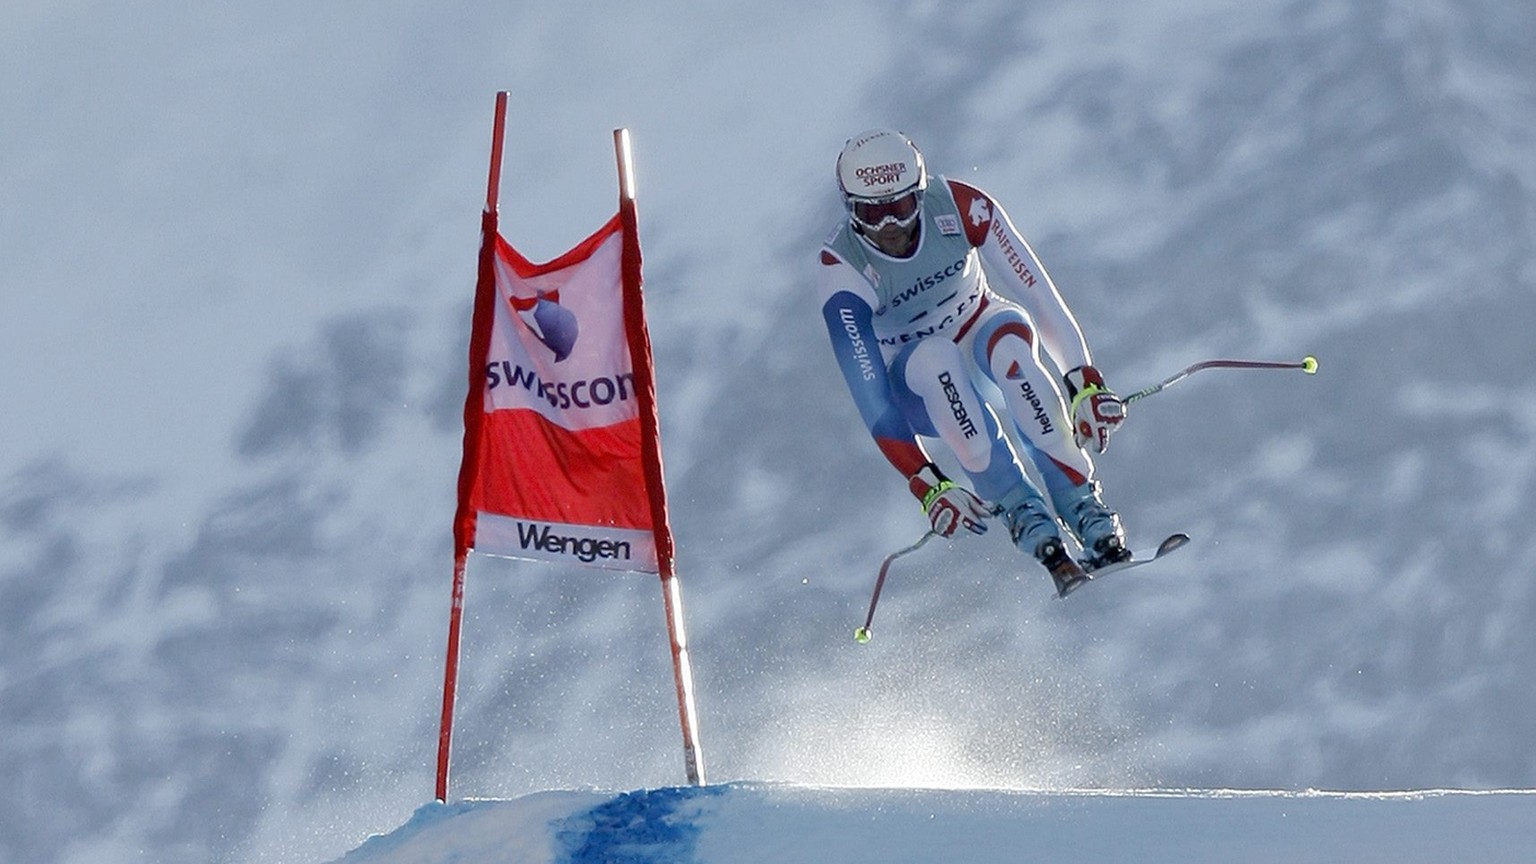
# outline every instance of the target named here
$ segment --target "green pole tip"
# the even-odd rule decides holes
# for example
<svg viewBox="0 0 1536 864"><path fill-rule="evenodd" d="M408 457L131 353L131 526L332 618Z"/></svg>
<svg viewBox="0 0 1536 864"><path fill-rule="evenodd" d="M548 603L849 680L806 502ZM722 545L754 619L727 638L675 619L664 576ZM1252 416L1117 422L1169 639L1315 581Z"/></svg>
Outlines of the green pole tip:
<svg viewBox="0 0 1536 864"><path fill-rule="evenodd" d="M863 626L856 628L854 636L856 642L860 644L865 644L869 642L871 638L871 631Z"/></svg>
<svg viewBox="0 0 1536 864"><path fill-rule="evenodd" d="M1308 374L1316 374L1318 369L1318 362L1315 356L1309 355L1303 358L1302 365L1303 371Z"/></svg>

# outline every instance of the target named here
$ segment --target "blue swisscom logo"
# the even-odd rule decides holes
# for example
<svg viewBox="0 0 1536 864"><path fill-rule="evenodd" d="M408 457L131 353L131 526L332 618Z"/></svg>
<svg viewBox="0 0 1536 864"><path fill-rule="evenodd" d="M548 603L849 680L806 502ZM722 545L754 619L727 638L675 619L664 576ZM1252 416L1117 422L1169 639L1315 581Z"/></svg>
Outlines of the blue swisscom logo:
<svg viewBox="0 0 1536 864"><path fill-rule="evenodd" d="M895 293L890 300L890 307L896 308L914 299L952 277L964 272L967 258L962 258L928 275L917 278L908 289Z"/></svg>
<svg viewBox="0 0 1536 864"><path fill-rule="evenodd" d="M545 555L557 555L573 557L584 563L592 563L599 560L628 561L632 558L630 541L573 536L556 533L552 525L517 521L518 544L523 551L535 550Z"/></svg>
<svg viewBox="0 0 1536 864"><path fill-rule="evenodd" d="M524 368L507 360L489 362L486 367L487 386L492 392L502 387L519 387L547 401L551 407L563 410L574 408L587 409L603 407L616 402L625 402L634 398L634 377L632 371L613 376L601 376L573 381L550 382L542 380L537 371Z"/></svg>
<svg viewBox="0 0 1536 864"><path fill-rule="evenodd" d="M633 372L627 372L612 376L600 376L572 381L544 381L535 369L527 369L508 360L490 361L486 367L487 388L494 391L502 387L519 387L548 402L551 407L563 410L598 408L631 400L635 394ZM514 314L554 356L557 364L570 356L576 344L579 328L575 314L559 304L559 291L540 292L533 298L509 298Z"/></svg>
<svg viewBox="0 0 1536 864"><path fill-rule="evenodd" d="M579 329L576 317L572 312L559 304L559 294L557 290L550 292L538 292L534 298L511 298L510 302L516 317L524 323L540 342L552 352L556 363L565 360L574 349Z"/></svg>

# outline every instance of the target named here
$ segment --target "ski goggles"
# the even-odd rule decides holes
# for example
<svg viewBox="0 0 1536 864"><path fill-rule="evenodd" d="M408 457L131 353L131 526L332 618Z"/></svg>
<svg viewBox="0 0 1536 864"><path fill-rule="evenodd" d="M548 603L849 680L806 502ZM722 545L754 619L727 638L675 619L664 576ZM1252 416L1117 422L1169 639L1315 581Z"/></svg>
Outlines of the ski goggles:
<svg viewBox="0 0 1536 864"><path fill-rule="evenodd" d="M867 231L876 231L888 224L893 223L899 227L904 228L910 227L919 215L921 204L921 189L912 189L898 195L887 198L872 199L850 196L848 200L852 219L858 226Z"/></svg>

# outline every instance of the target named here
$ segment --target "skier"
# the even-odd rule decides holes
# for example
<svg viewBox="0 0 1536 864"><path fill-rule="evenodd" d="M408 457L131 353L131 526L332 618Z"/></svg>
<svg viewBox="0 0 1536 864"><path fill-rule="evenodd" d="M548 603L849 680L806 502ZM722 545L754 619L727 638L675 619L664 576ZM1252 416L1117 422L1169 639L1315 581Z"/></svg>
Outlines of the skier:
<svg viewBox="0 0 1536 864"><path fill-rule="evenodd" d="M848 139L837 160L836 171L847 213L824 243L820 255L822 309L836 358L861 416L885 457L906 479L938 536L950 537L961 527L981 535L989 515L1000 514L1016 546L1045 565L1063 597L1089 577L1087 571L1130 558L1119 516L1104 505L1087 445L1102 453L1125 415L1124 406L1096 369L1080 327L1030 247L990 194L960 181L928 175L922 154L905 134L875 128ZM937 437L952 451L970 486L946 478L917 436ZM1050 504L1030 479L990 403L1001 402L1045 488ZM1057 525L1068 527L1086 556L1081 566L1068 551Z"/></svg>

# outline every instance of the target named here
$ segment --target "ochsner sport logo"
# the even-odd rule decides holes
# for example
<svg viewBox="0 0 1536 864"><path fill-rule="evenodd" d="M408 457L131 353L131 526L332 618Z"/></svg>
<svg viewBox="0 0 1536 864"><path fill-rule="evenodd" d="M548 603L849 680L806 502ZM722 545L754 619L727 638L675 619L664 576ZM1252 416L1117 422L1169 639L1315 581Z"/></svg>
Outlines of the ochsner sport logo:
<svg viewBox="0 0 1536 864"><path fill-rule="evenodd" d="M910 168L905 161L858 167L854 173L866 189L878 186L900 186L902 179Z"/></svg>

